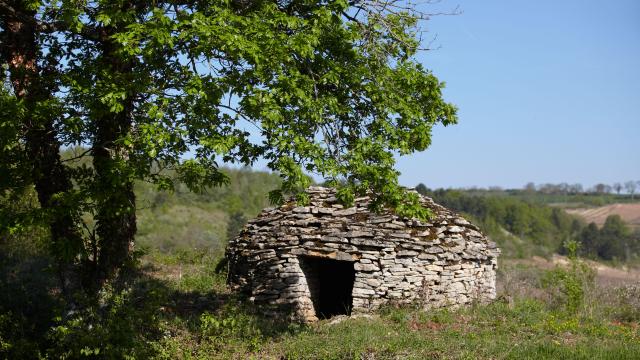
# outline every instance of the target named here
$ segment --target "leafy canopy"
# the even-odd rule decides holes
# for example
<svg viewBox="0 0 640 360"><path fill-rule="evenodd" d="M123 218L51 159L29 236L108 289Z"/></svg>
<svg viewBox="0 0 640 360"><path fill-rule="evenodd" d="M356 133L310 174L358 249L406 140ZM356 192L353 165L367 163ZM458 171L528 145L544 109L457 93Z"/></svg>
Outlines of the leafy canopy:
<svg viewBox="0 0 640 360"><path fill-rule="evenodd" d="M445 125L456 123L456 108L442 99L442 83L413 58L419 46L417 38L417 17L411 12L378 10L376 2L308 0L274 1L217 0L213 1L57 1L32 2L38 19L52 25L39 36L41 69L49 69L57 90L45 110L55 118L56 136L63 147L94 146L98 139L96 121L105 115L126 114L131 120L127 126L120 125L119 137L113 143L109 173L120 180L147 180L163 188L171 188L176 178L196 190L225 183L228 179L218 166L223 162L251 165L261 158L268 160L268 167L282 175L282 187L269 195L274 202L282 201L285 193L297 193L299 201L305 201L303 190L309 183L308 173L316 173L340 188L339 194L345 202L369 191L375 196L374 207L391 206L404 215L423 217L427 215L413 194L408 194L399 186L394 154L406 155L429 147L432 127L439 122ZM64 195L82 211L91 212L101 194L95 185L96 171L89 165L69 167L77 191ZM0 127L13 130L20 104L14 102L9 113L3 111ZM2 168L16 168L17 156L6 162L4 150ZM13 151L11 143L2 138L5 150ZM2 96L3 108L9 96Z"/></svg>

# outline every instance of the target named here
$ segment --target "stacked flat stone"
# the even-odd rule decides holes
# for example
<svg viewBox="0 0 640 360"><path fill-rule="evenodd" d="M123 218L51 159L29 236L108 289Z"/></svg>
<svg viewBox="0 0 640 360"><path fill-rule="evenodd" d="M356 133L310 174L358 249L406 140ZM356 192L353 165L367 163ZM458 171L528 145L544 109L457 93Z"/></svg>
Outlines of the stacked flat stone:
<svg viewBox="0 0 640 360"><path fill-rule="evenodd" d="M420 196L422 204L432 210L433 217L427 222L401 217L389 212L373 213L368 209L369 197L356 198L353 207L345 208L337 201L334 188L310 187L307 191L311 200L307 206L297 206L293 200L278 208L266 208L257 218L249 221L239 235L228 244L226 255L229 261L228 283L233 288L246 294L253 303L262 307L266 314L306 322L317 320L307 280L301 268L301 255L354 262L355 278L352 294L352 313L369 313L384 304L417 303L426 308L464 305L476 301L485 302L495 298L495 276L499 249L477 227L453 212L437 204L428 197Z"/></svg>

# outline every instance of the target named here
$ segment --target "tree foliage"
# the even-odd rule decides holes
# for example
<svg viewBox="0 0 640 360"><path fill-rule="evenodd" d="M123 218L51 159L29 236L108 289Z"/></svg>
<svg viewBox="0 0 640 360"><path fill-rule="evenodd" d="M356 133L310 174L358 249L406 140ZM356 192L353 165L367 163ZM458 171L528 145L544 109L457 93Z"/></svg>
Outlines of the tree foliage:
<svg viewBox="0 0 640 360"><path fill-rule="evenodd" d="M584 255L593 258L598 258L608 260L628 261L634 256L640 255L640 232L632 233L619 215L609 215L600 229L593 223L590 224L581 231L578 237L580 245L580 252Z"/></svg>
<svg viewBox="0 0 640 360"><path fill-rule="evenodd" d="M576 234L581 227L580 223L560 209L524 201L515 197L499 196L479 196L458 190L451 190L439 189L425 193L432 197L437 202L447 207L470 215L482 223L490 226L494 224L522 239L526 239L535 245L545 248L548 253L560 250L563 242Z"/></svg>
<svg viewBox="0 0 640 360"><path fill-rule="evenodd" d="M131 259L136 228L134 181L142 180L170 190L178 180L194 191L225 184L229 179L219 166L222 162L249 165L266 158L269 168L281 174L282 186L269 195L277 203L289 192L305 202L303 190L309 183L308 173L316 173L341 188L339 194L344 202L364 193L374 194L373 207L391 206L403 215L425 217L426 210L400 187L393 154L407 154L428 148L432 126L439 123L446 125L456 123L456 108L441 98L442 83L413 58L419 47L417 32L419 13L392 2L384 6L374 1L315 0L265 1L218 0L214 1L4 1L0 2L3 78L8 80L2 90L0 190L6 194L35 184L39 200L38 217L50 227L52 252L59 261L62 278L79 266L90 285L108 278ZM60 159L60 148L87 147L76 159Z"/></svg>
<svg viewBox="0 0 640 360"><path fill-rule="evenodd" d="M538 255L549 255L555 252L567 254L566 244L573 242L579 246L577 253L582 256L594 259L607 260L629 261L640 254L640 230L633 233L618 215L610 215L600 229L595 223L586 224L582 221L568 214L562 209L538 203L529 194L523 199L518 196L508 196L491 192L479 194L478 190L470 191L438 189L431 191L421 184L417 188L422 193L431 197L437 202L447 207L467 214L476 219L484 230L497 240L507 256L524 256L520 253L514 254L510 248L514 244L509 244L502 234L505 230L539 249Z"/></svg>

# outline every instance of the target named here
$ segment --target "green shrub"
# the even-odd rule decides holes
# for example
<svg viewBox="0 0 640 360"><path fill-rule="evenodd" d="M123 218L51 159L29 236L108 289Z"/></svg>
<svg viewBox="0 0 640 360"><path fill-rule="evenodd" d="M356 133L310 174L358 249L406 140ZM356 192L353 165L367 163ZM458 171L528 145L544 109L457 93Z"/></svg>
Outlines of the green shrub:
<svg viewBox="0 0 640 360"><path fill-rule="evenodd" d="M595 278L595 272L588 264L577 257L578 243L571 241L566 244L570 263L568 268L557 266L554 269L546 271L542 279L542 287L551 291L552 299L554 303L561 306L569 312L575 314L584 304L586 291L593 289Z"/></svg>
<svg viewBox="0 0 640 360"><path fill-rule="evenodd" d="M155 353L151 344L162 335L162 326L158 318L160 302L164 297L158 289L152 287L148 289L139 284L135 287L131 287L118 291L108 288L103 291L97 303L89 301L77 310L68 312L56 318L56 324L50 328L47 340L51 346L47 350L48 357L55 358L141 359L150 357Z"/></svg>
<svg viewBox="0 0 640 360"><path fill-rule="evenodd" d="M254 351L258 349L263 340L263 335L256 318L235 306L226 308L222 315L209 312L203 313L200 317L200 331L203 338L212 345L217 348L221 347L230 342L239 341L243 343L249 351Z"/></svg>

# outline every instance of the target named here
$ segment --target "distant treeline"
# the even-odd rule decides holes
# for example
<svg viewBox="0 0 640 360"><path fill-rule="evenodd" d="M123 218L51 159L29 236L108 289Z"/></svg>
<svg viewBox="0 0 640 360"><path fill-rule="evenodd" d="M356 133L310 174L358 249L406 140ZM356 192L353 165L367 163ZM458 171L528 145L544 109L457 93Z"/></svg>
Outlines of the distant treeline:
<svg viewBox="0 0 640 360"><path fill-rule="evenodd" d="M518 193L512 194L493 191L439 189L430 190L420 183L416 189L421 193L433 198L437 203L472 217L486 233L494 239L501 247L506 257L526 257L534 255L547 256L555 252L563 253L566 242L573 240L580 244L580 254L596 259L626 261L636 259L640 253L640 232L632 233L619 216L615 215L609 217L601 230L594 224L587 224L580 219L568 214L561 208L549 206L543 203L534 201Z"/></svg>
<svg viewBox="0 0 640 360"><path fill-rule="evenodd" d="M640 181L628 181L624 183L616 183L611 185L603 184L598 184L590 188L584 188L582 184L574 184L562 183L554 184L550 183L540 184L529 183L520 189L506 189L496 186L486 188L474 187L459 189L470 195L479 196L504 196L515 197L531 203L544 204L567 204L574 207L589 206L600 206L615 203L637 202L639 200L635 190L640 189ZM423 184L418 185L427 188Z"/></svg>
<svg viewBox="0 0 640 360"><path fill-rule="evenodd" d="M531 182L525 185L523 190L527 192L537 192L543 194L562 195L571 194L575 195L580 194L610 194L614 193L620 196L623 192L633 198L637 189L640 188L640 181L635 181L631 180L624 182L618 182L608 185L610 184L599 183L589 188L583 188L582 184L577 183L575 184L561 183L555 184L551 183L539 184L537 185Z"/></svg>
<svg viewBox="0 0 640 360"><path fill-rule="evenodd" d="M473 187L465 189L471 191L500 192L505 191L511 193L517 193L521 192L542 194L549 195L598 195L607 194L626 195L629 197L634 197L636 193L640 188L640 180L637 181L631 180L624 182L618 182L611 184L599 183L591 187L586 188L582 184L578 183L571 184L567 183L552 183L536 184L532 182L527 183L522 189L509 189L505 190L498 186L493 186L486 188Z"/></svg>

